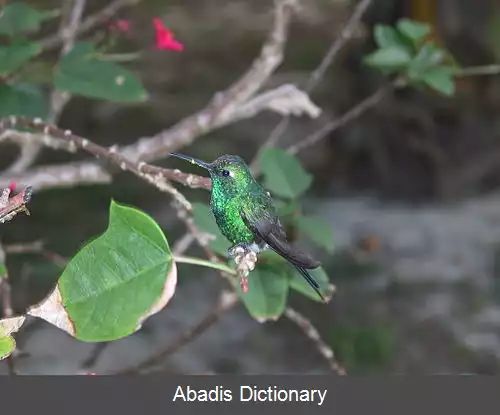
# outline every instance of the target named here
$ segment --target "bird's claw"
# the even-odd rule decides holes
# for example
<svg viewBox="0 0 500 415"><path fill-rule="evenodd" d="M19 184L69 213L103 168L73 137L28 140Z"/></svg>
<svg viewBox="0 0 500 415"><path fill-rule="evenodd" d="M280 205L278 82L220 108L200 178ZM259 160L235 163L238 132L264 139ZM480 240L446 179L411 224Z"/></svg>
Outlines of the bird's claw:
<svg viewBox="0 0 500 415"><path fill-rule="evenodd" d="M241 256L245 254L246 250L242 245L236 245L228 249L228 255L233 258L236 259L236 257Z"/></svg>

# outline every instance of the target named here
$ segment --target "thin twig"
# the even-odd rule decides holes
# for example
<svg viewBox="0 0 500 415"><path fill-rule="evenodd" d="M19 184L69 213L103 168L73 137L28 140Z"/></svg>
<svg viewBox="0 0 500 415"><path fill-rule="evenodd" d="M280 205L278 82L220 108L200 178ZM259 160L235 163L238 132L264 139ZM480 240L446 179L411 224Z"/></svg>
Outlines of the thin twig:
<svg viewBox="0 0 500 415"><path fill-rule="evenodd" d="M144 179L154 185L160 190L170 194L188 210L191 210L191 205L183 195L168 182L163 174L159 173L155 175L143 172L142 169L146 163L141 162L136 163L117 153L113 147L109 149L94 143L87 139L74 134L69 130L64 130L60 129L55 126L45 123L40 119L33 120L21 117L14 117L12 116L0 121L0 135L5 128L27 128L42 132L46 136L66 141L75 149L81 150L93 155L97 158L102 158L118 166L121 170L130 172Z"/></svg>
<svg viewBox="0 0 500 415"><path fill-rule="evenodd" d="M458 77L472 76L485 75L496 75L500 74L500 65L496 64L491 64L493 65L477 66L469 67L465 68L461 68L457 69L454 75Z"/></svg>
<svg viewBox="0 0 500 415"><path fill-rule="evenodd" d="M361 19L373 0L361 0L339 35L335 39L327 52L316 69L312 72L307 81L304 89L308 93L312 92L316 86L320 83L326 72L333 62L338 53L347 42L353 35ZM270 147L275 146L290 124L290 116L286 116L277 124L262 147ZM250 165L253 171L257 173L257 155Z"/></svg>
<svg viewBox="0 0 500 415"><path fill-rule="evenodd" d="M86 3L86 0L73 0L72 6L68 12L63 15L59 32L59 36L63 39L63 44L60 55L60 59L70 51L73 47L78 33L78 29L81 23ZM54 90L51 95L50 109L48 119L50 123L56 124L64 108L71 97L70 93L66 91Z"/></svg>
<svg viewBox="0 0 500 415"><path fill-rule="evenodd" d="M347 375L346 370L336 361L333 350L322 340L318 331L311 322L311 321L295 310L287 306L284 315L291 321L296 324L315 345L318 351L327 361L332 371L340 375Z"/></svg>
<svg viewBox="0 0 500 415"><path fill-rule="evenodd" d="M86 18L78 27L75 35L80 35L88 32L102 23L102 22L116 14L122 8L135 5L143 0L116 0L93 15ZM56 48L62 44L64 40L60 33L58 33L41 40L39 43L43 51L47 51Z"/></svg>
<svg viewBox="0 0 500 415"><path fill-rule="evenodd" d="M140 160L147 161L158 159L182 146L188 145L201 136L230 123L242 118L242 114L238 110L240 106L246 104L262 86L282 61L289 23L296 0L275 0L275 10L273 26L267 40L262 47L260 54L251 65L250 69L226 90L216 94L207 106L195 114L187 117L170 128L150 137L139 138L135 143L115 150L133 163ZM105 167L96 163L90 174L84 174L90 171L89 161L81 165L85 172L78 171L78 165L73 163L70 170L74 185L78 184L77 180L81 178L88 185L93 177L99 183L105 182L107 178L99 177L98 173L99 169L103 176L110 177ZM104 15L99 19L104 19L115 12L116 7L108 6ZM42 42L45 47L60 43L60 36L53 40ZM51 186L59 187L54 176L50 176L50 183L44 183L44 188ZM44 134L43 142L46 147L56 143ZM112 4L135 4L138 0L116 2ZM29 178L30 170L23 174L24 181L31 182ZM78 33L88 26L88 18L81 25ZM193 187L197 186L197 178L191 175ZM207 187L208 181L200 180L200 187ZM267 102L261 102L263 111L267 106ZM72 181L66 180L64 185L70 185ZM64 164L59 172L65 173ZM0 176L0 183L6 179ZM168 173L164 172L163 177L168 177ZM57 167L51 166L54 173ZM191 185L186 180L185 185ZM40 136L33 136L40 140ZM63 173L60 177L67 177ZM0 130L0 139L3 134Z"/></svg>
<svg viewBox="0 0 500 415"><path fill-rule="evenodd" d="M68 261L68 259L52 251L45 249L42 241L33 241L35 242L20 244L4 245L4 250L6 254L38 254L43 256L52 262L61 265L65 265Z"/></svg>
<svg viewBox="0 0 500 415"><path fill-rule="evenodd" d="M183 236L178 239L173 247L172 252L176 255L180 255L187 251L191 245L195 240L194 236L190 233L186 232Z"/></svg>
<svg viewBox="0 0 500 415"><path fill-rule="evenodd" d="M287 151L291 154L295 154L307 147L311 146L324 139L330 134L360 116L368 110L374 107L400 84L396 82L381 87L371 95L362 101L338 118L328 123L315 132L299 142L288 147Z"/></svg>
<svg viewBox="0 0 500 415"><path fill-rule="evenodd" d="M11 187L2 190L0 194L0 223L4 223L14 218L18 213L23 212L29 215L29 211L26 205L30 200L32 192L32 187L27 187L17 194L11 198Z"/></svg>
<svg viewBox="0 0 500 415"><path fill-rule="evenodd" d="M68 163L53 165L45 165L38 167L32 168L22 173L9 176L3 175L0 176L0 188L7 186L12 179L20 183L30 183L37 192L48 189L65 188L73 188L77 186L101 184L110 184L112 180L111 174L103 170L101 166L92 162L77 162L75 163Z"/></svg>
<svg viewBox="0 0 500 415"><path fill-rule="evenodd" d="M324 76L326 72L333 62L338 53L347 42L353 36L355 31L363 16L374 0L362 0L357 4L356 8L340 34L332 44L318 67L313 71L306 84L305 88L307 92L310 92L317 86Z"/></svg>
<svg viewBox="0 0 500 415"><path fill-rule="evenodd" d="M137 364L127 368L119 370L117 373L122 374L127 374L141 372L150 367L161 363L184 346L193 341L205 332L209 328L215 324L224 315L238 304L239 298L237 294L233 292L227 292L223 291L216 306L197 324L193 327L185 331L171 343L154 355Z"/></svg>
<svg viewBox="0 0 500 415"><path fill-rule="evenodd" d="M60 56L65 55L73 47L76 37L78 27L81 21L86 2L86 0L72 0L63 3L61 21L58 35L63 41L63 46ZM26 140L20 143L21 149L20 154L16 161L6 170L6 174L13 174L22 172L32 165L36 159L42 148L42 143L34 140ZM71 95L65 91L53 90L51 95L48 120L52 123L56 123L63 109L69 100Z"/></svg>
<svg viewBox="0 0 500 415"><path fill-rule="evenodd" d="M233 120L231 115L239 106L253 97L269 78L274 71L282 63L284 47L286 43L289 23L296 0L275 0L275 9L273 26L267 40L262 47L260 54L254 61L249 70L228 88L224 91L215 94L206 107L197 113L185 118L170 128L151 137L140 138L136 143L123 147L120 151L132 160L152 161L163 157L170 152L190 144L199 137L228 124Z"/></svg>
<svg viewBox="0 0 500 415"><path fill-rule="evenodd" d="M93 349L89 356L85 358L82 362L80 366L81 370L85 372L93 366L95 365L101 355L111 343L109 342L101 342L95 344Z"/></svg>

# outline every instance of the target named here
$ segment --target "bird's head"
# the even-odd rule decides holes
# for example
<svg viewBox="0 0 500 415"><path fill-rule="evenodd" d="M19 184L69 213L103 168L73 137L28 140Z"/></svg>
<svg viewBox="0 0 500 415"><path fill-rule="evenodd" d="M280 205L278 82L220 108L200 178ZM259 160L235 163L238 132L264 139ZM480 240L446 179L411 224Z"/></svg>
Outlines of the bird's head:
<svg viewBox="0 0 500 415"><path fill-rule="evenodd" d="M213 189L223 189L232 193L242 190L250 183L254 181L254 179L248 166L244 160L240 157L235 155L222 155L212 162L208 163L188 156L176 153L170 153L170 155L187 161L205 169L210 173Z"/></svg>

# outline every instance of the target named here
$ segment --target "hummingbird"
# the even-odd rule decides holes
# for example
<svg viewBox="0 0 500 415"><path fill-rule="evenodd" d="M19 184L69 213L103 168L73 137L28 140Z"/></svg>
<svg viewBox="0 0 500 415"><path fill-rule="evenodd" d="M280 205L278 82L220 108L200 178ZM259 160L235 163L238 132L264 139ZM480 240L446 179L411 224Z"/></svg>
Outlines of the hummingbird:
<svg viewBox="0 0 500 415"><path fill-rule="evenodd" d="M234 155L222 155L212 162L208 163L179 153L170 153L170 156L185 160L208 171L212 182L210 205L212 213L221 232L232 245L228 250L228 255L232 257L237 247L241 248L246 252L253 252L257 254L269 248L293 265L305 280L324 302L326 301L319 289L319 285L307 270L318 268L322 264L307 254L300 251L289 243L272 198L269 192L254 178L249 167L241 157Z"/></svg>

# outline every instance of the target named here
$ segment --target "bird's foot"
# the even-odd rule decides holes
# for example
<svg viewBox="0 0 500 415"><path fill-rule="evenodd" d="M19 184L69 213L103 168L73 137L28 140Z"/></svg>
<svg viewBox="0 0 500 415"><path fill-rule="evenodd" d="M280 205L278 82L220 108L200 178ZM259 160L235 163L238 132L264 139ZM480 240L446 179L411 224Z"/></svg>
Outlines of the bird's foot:
<svg viewBox="0 0 500 415"><path fill-rule="evenodd" d="M246 252L246 250L244 246L239 244L236 244L228 249L228 256L234 259L237 256L242 254L240 253Z"/></svg>
<svg viewBox="0 0 500 415"><path fill-rule="evenodd" d="M254 243L250 244L246 243L239 243L241 244L236 244L229 248L228 251L228 255L233 258L244 253L251 252L255 252L253 253L258 254L261 250L258 245Z"/></svg>
<svg viewBox="0 0 500 415"><path fill-rule="evenodd" d="M246 279L250 271L254 270L256 265L257 259L257 253L253 250L251 246L247 244L238 244L231 247L228 251L229 255L232 257L237 265L237 271L242 283L246 283ZM248 290L248 287L245 288Z"/></svg>

